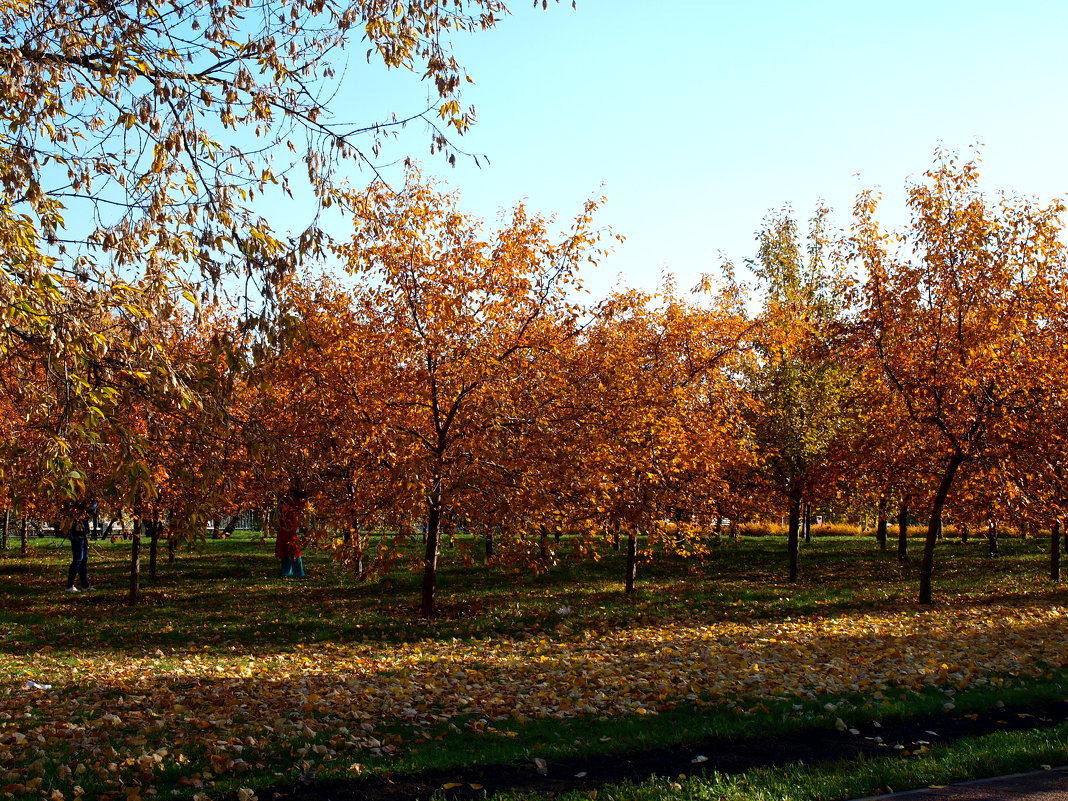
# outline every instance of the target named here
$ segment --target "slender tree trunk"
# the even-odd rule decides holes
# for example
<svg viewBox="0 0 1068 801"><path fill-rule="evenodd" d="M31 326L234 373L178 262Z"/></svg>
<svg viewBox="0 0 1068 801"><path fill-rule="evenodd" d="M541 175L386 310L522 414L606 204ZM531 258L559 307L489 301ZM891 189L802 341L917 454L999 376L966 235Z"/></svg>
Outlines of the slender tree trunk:
<svg viewBox="0 0 1068 801"><path fill-rule="evenodd" d="M485 534L485 556L487 560L494 556L495 545L494 536L494 530L490 527Z"/></svg>
<svg viewBox="0 0 1068 801"><path fill-rule="evenodd" d="M0 549L7 551L9 540L9 536L11 517L11 511L9 509L5 511L5 515L2 534L2 542L0 542Z"/></svg>
<svg viewBox="0 0 1068 801"><path fill-rule="evenodd" d="M539 557L541 562L546 565L551 564L551 554L549 546L549 537L547 529L544 527L540 527L539 546Z"/></svg>
<svg viewBox="0 0 1068 801"><path fill-rule="evenodd" d="M365 560L366 550L366 540L363 532L357 523L353 524L351 535L355 542L356 553L354 567L354 573L357 579L361 580L365 578L366 568Z"/></svg>
<svg viewBox="0 0 1068 801"><path fill-rule="evenodd" d="M811 543L811 529L812 517L811 506L805 503L804 508L803 523L804 541L806 545Z"/></svg>
<svg viewBox="0 0 1068 801"><path fill-rule="evenodd" d="M956 473L963 460L955 453L948 463L937 491L928 523L921 569L919 603L929 605L933 602L933 579L934 555L939 531L941 527L942 512Z"/></svg>
<svg viewBox="0 0 1068 801"><path fill-rule="evenodd" d="M899 561L904 562L908 561L908 509L907 502L903 501L899 507L898 522L898 557Z"/></svg>
<svg viewBox="0 0 1068 801"><path fill-rule="evenodd" d="M792 499L789 509L788 546L789 570L789 581L793 582L798 580L799 542L799 531L801 512L801 504L800 499Z"/></svg>
<svg viewBox="0 0 1068 801"><path fill-rule="evenodd" d="M612 546L614 551L619 552L621 549L621 543L620 528L618 523L613 524L612 539Z"/></svg>
<svg viewBox="0 0 1068 801"><path fill-rule="evenodd" d="M134 521L132 537L128 602L131 606L139 601L140 579L141 545L141 520L138 516Z"/></svg>
<svg viewBox="0 0 1068 801"><path fill-rule="evenodd" d="M881 550L886 551L888 542L888 522L884 511L880 510L877 520L876 533L876 540Z"/></svg>
<svg viewBox="0 0 1068 801"><path fill-rule="evenodd" d="M212 539L220 539L221 535L221 519L218 515L212 518Z"/></svg>
<svg viewBox="0 0 1068 801"><path fill-rule="evenodd" d="M162 523L159 521L150 521L147 526L150 537L149 566L149 574L150 580L155 581L157 578L157 565L158 545L160 534L162 530Z"/></svg>
<svg viewBox="0 0 1068 801"><path fill-rule="evenodd" d="M1050 575L1052 582L1060 582L1061 540L1061 525L1059 520L1053 520L1051 527L1051 552Z"/></svg>
<svg viewBox="0 0 1068 801"><path fill-rule="evenodd" d="M686 540L683 524L688 516L681 508L675 508L673 516L673 521L676 525L676 529L674 539L674 547L677 555L685 554Z"/></svg>
<svg viewBox="0 0 1068 801"><path fill-rule="evenodd" d="M999 539L998 524L996 519L992 519L989 524L987 529L988 551L989 558L997 558L999 555Z"/></svg>
<svg viewBox="0 0 1068 801"><path fill-rule="evenodd" d="M632 526L628 529L627 540L626 562L625 593L631 593L635 592L635 586L637 563L637 533L636 528Z"/></svg>
<svg viewBox="0 0 1068 801"><path fill-rule="evenodd" d="M723 521L723 516L721 512L717 511L714 536L715 540L715 544L717 547L720 543L722 533Z"/></svg>
<svg viewBox="0 0 1068 801"><path fill-rule="evenodd" d="M176 558L177 541L173 529L167 541L168 559L168 563L173 563Z"/></svg>
<svg viewBox="0 0 1068 801"><path fill-rule="evenodd" d="M20 528L20 534L21 556L28 556L28 522L27 518L23 517Z"/></svg>
<svg viewBox="0 0 1068 801"><path fill-rule="evenodd" d="M970 531L969 523L965 522L962 522L960 531L961 535L961 545L967 545L969 541Z"/></svg>
<svg viewBox="0 0 1068 801"><path fill-rule="evenodd" d="M422 616L429 618L434 616L435 612L436 578L438 559L440 518L441 514L441 496L440 478L435 481L434 488L427 500L427 516L425 530L425 545L421 608Z"/></svg>

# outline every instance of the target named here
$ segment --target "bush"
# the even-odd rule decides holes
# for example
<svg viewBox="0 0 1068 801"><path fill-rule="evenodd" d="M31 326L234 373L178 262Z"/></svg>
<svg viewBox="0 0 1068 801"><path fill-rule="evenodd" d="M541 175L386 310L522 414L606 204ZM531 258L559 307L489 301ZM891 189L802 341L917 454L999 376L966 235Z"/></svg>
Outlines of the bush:
<svg viewBox="0 0 1068 801"><path fill-rule="evenodd" d="M776 521L764 520L741 523L738 528L739 535L756 537L769 536L786 536L789 528ZM813 537L828 536L863 536L874 533L865 530L858 525L849 523L833 523L830 522L812 526L811 532Z"/></svg>

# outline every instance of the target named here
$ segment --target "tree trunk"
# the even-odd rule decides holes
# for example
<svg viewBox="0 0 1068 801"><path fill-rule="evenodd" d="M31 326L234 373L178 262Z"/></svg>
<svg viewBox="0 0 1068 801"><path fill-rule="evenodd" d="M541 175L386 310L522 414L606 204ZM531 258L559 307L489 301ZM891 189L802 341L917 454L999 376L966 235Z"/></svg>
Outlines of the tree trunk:
<svg viewBox="0 0 1068 801"><path fill-rule="evenodd" d="M996 520L991 520L988 526L987 532L988 548L988 556L991 558L997 558L999 555L999 547L998 524Z"/></svg>
<svg viewBox="0 0 1068 801"><path fill-rule="evenodd" d="M11 512L9 508L5 513L4 523L2 533L2 542L0 542L0 549L7 551L9 541L9 537L11 517Z"/></svg>
<svg viewBox="0 0 1068 801"><path fill-rule="evenodd" d="M801 511L800 499L793 499L789 508L788 547L789 569L789 581L793 582L798 580L799 534Z"/></svg>
<svg viewBox="0 0 1068 801"><path fill-rule="evenodd" d="M176 558L177 540L172 529L171 535L168 538L167 544L168 556L168 563L173 563Z"/></svg>
<svg viewBox="0 0 1068 801"><path fill-rule="evenodd" d="M159 521L150 521L147 526L150 537L149 570L149 576L151 581L157 580L157 560L159 536L162 530L162 523Z"/></svg>
<svg viewBox="0 0 1068 801"><path fill-rule="evenodd" d="M614 551L619 552L621 549L621 545L620 528L618 524L614 524L612 534L612 546Z"/></svg>
<svg viewBox="0 0 1068 801"><path fill-rule="evenodd" d="M967 545L969 541L970 532L970 528L968 522L961 522L961 545Z"/></svg>
<svg viewBox="0 0 1068 801"><path fill-rule="evenodd" d="M811 506L805 503L804 508L803 523L804 541L806 545L811 543L811 527L812 517Z"/></svg>
<svg viewBox="0 0 1068 801"><path fill-rule="evenodd" d="M212 520L212 539L221 539L221 528L222 522L220 516L215 516Z"/></svg>
<svg viewBox="0 0 1068 801"><path fill-rule="evenodd" d="M133 528L131 551L128 604L133 605L137 603L139 599L139 595L141 544L141 518L135 518Z"/></svg>
<svg viewBox="0 0 1068 801"><path fill-rule="evenodd" d="M714 538L717 547L720 543L722 533L723 519L722 513L717 512Z"/></svg>
<svg viewBox="0 0 1068 801"><path fill-rule="evenodd" d="M494 532L491 527L485 534L485 555L486 559L491 559L494 555L495 544L494 537Z"/></svg>
<svg viewBox="0 0 1068 801"><path fill-rule="evenodd" d="M28 520L24 517L23 517L20 528L21 550L21 556L28 556Z"/></svg>
<svg viewBox="0 0 1068 801"><path fill-rule="evenodd" d="M921 569L919 603L927 605L933 603L933 588L932 584L934 561L934 554L938 536L941 526L942 512L956 473L963 460L960 456L955 454L949 461L937 491L928 523Z"/></svg>
<svg viewBox="0 0 1068 801"><path fill-rule="evenodd" d="M362 580L365 578L366 570L365 558L366 554L366 539L358 523L355 523L352 528L351 535L355 542L355 548L354 573L357 579Z"/></svg>
<svg viewBox="0 0 1068 801"><path fill-rule="evenodd" d="M436 576L438 558L439 532L441 512L441 500L440 479L437 479L433 490L427 499L427 517L424 535L425 539L424 566L422 589L421 614L427 618L433 617L435 612Z"/></svg>
<svg viewBox="0 0 1068 801"><path fill-rule="evenodd" d="M880 511L877 518L876 537L877 542L881 550L886 551L888 542L888 522L884 511Z"/></svg>
<svg viewBox="0 0 1068 801"><path fill-rule="evenodd" d="M240 518L240 514L234 514L230 519L224 529L223 532L224 537L229 537L233 535L235 531Z"/></svg>
<svg viewBox="0 0 1068 801"><path fill-rule="evenodd" d="M674 547L677 555L686 553L686 545L683 524L688 516L681 508L675 508L673 516L676 527L674 542Z"/></svg>
<svg viewBox="0 0 1068 801"><path fill-rule="evenodd" d="M627 540L626 562L625 593L631 593L635 592L635 585L637 562L637 533L635 528L631 527L628 531Z"/></svg>
<svg viewBox="0 0 1068 801"><path fill-rule="evenodd" d="M908 561L908 509L907 502L903 501L900 506L898 517L898 557L899 561L904 562Z"/></svg>
<svg viewBox="0 0 1068 801"><path fill-rule="evenodd" d="M540 560L543 564L548 565L551 563L551 554L549 546L549 540L548 533L545 527L540 527L539 546L539 556Z"/></svg>
<svg viewBox="0 0 1068 801"><path fill-rule="evenodd" d="M1050 575L1052 582L1060 582L1060 561L1061 551L1060 547L1061 533L1061 525L1059 520L1053 520L1051 527L1051 552Z"/></svg>

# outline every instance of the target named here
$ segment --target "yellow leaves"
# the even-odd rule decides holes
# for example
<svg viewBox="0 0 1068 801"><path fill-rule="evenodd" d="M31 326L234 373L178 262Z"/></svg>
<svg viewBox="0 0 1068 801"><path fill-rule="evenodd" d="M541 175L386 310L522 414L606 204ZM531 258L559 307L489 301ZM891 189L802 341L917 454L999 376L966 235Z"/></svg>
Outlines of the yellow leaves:
<svg viewBox="0 0 1068 801"><path fill-rule="evenodd" d="M400 726L441 729L462 718L485 737L515 737L514 728L542 718L654 714L677 703L704 705L728 704L744 697L747 709L766 697L846 696L856 693L875 697L892 687L921 689L930 676L942 687L986 684L992 674L1039 674L1039 665L1068 664L1068 644L1061 635L1064 607L957 608L914 614L895 611L796 620L710 623L698 617L666 624L636 623L627 630L563 631L511 639L309 644L292 650L259 654L196 650L149 656L113 655L70 664L67 652L8 657L11 670L31 669L55 691L0 695L0 748L33 742L46 747L73 740L83 744L88 771L139 789L147 799L147 777L182 766L190 790L212 791L209 782L221 775L236 783L277 742L292 742L300 758L320 761L356 776L364 771L364 761L408 747L394 732ZM847 727L838 703L823 708L838 729ZM80 769L58 775L64 793ZM28 771L16 780L22 785L38 776ZM31 704L36 708L32 719L21 715Z"/></svg>

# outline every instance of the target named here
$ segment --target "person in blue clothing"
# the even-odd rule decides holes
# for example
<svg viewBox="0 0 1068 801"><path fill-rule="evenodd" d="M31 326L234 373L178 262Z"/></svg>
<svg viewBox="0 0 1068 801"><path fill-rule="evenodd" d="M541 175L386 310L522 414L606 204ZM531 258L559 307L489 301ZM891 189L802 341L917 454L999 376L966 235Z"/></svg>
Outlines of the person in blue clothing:
<svg viewBox="0 0 1068 801"><path fill-rule="evenodd" d="M90 526L90 519L96 510L96 501L85 504L81 504L75 507L69 524L68 535L72 550L72 561L69 567L66 592L78 592L75 582L76 578L80 579L83 590L91 590L95 588L90 584L87 573L88 553L88 545Z"/></svg>

